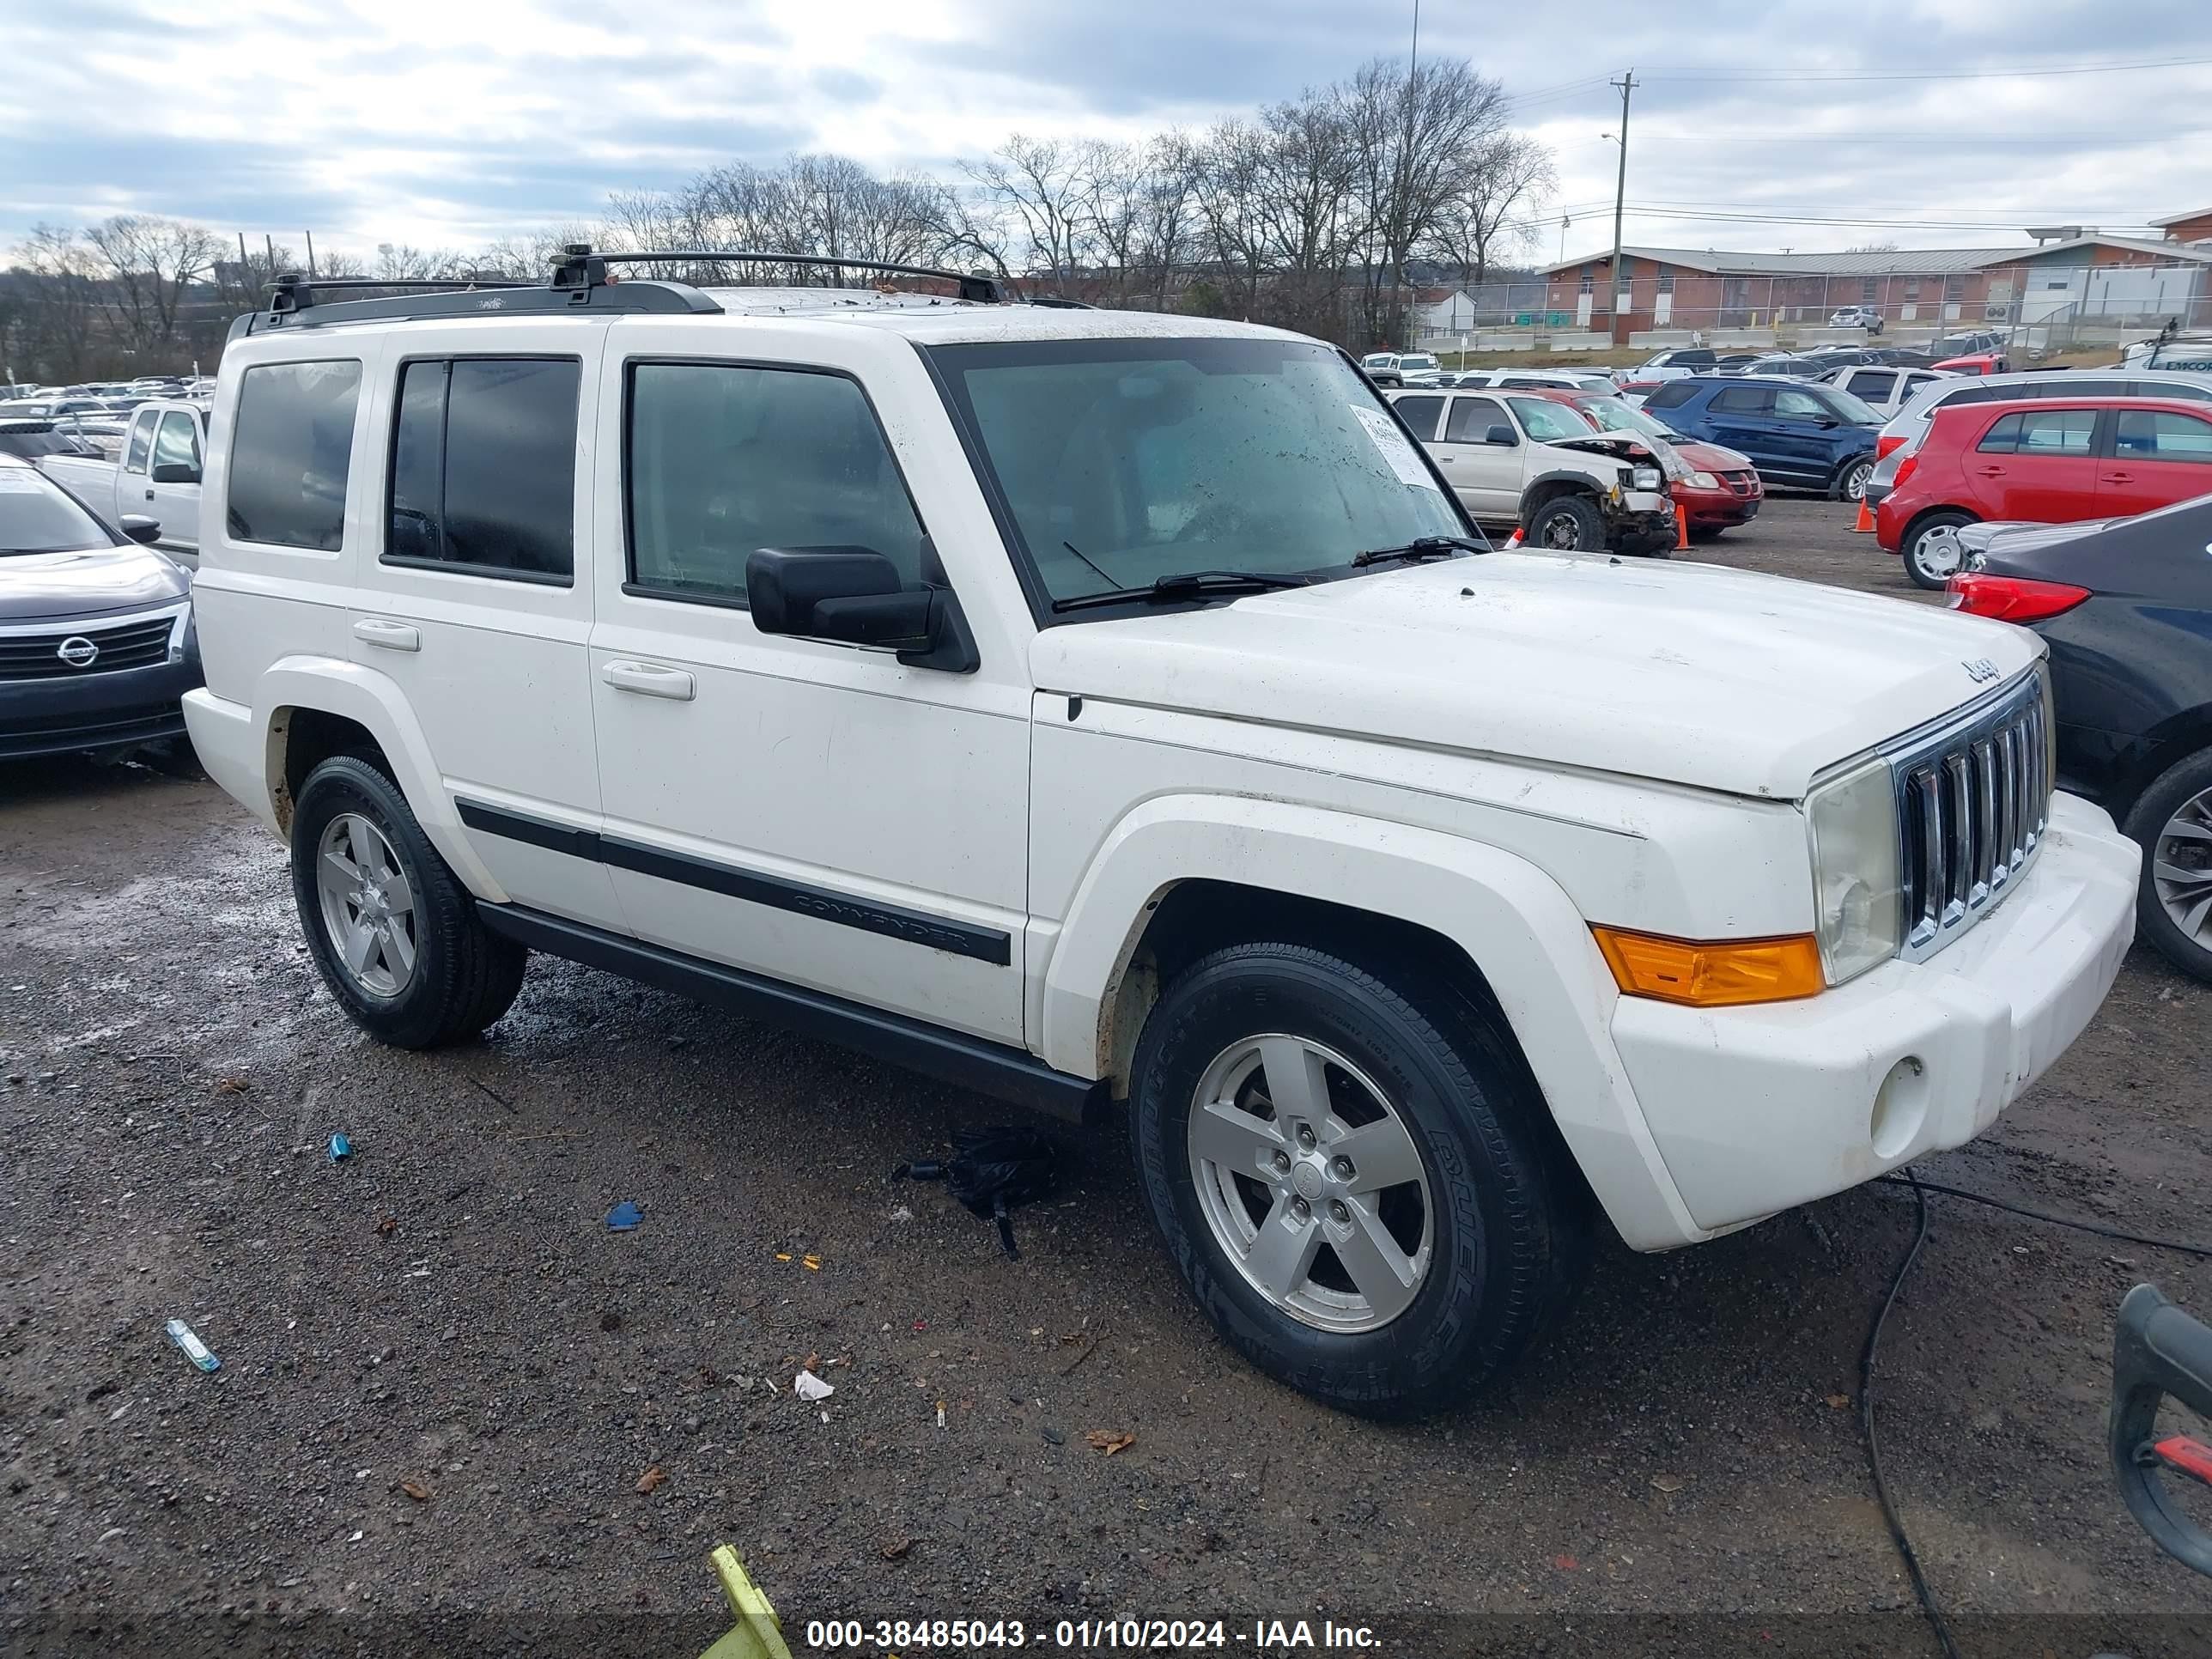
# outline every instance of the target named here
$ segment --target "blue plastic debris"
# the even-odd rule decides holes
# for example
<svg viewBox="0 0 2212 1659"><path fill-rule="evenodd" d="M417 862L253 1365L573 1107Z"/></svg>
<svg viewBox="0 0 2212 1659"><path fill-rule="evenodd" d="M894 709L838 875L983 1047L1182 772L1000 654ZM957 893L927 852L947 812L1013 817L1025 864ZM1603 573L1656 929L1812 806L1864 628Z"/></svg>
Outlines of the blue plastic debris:
<svg viewBox="0 0 2212 1659"><path fill-rule="evenodd" d="M605 1224L610 1231L623 1231L635 1230L641 1223L641 1211L635 1203L626 1200L617 1204L607 1215Z"/></svg>
<svg viewBox="0 0 2212 1659"><path fill-rule="evenodd" d="M170 1339L198 1369L204 1372L211 1373L220 1369L220 1360L201 1340L182 1319L171 1318L164 1328Z"/></svg>
<svg viewBox="0 0 2212 1659"><path fill-rule="evenodd" d="M328 1154L331 1162L336 1163L344 1160L350 1155L352 1149L349 1138L342 1133L331 1135L328 1148Z"/></svg>

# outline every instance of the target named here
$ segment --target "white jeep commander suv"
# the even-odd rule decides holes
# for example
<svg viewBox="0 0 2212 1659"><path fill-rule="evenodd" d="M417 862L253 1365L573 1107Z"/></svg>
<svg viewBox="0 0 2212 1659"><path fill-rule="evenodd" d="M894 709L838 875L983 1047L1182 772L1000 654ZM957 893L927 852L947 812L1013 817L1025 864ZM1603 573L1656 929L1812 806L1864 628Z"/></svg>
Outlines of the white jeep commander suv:
<svg viewBox="0 0 2212 1659"><path fill-rule="evenodd" d="M611 282L604 258L572 248L545 285L337 302L300 283L234 327L216 398L197 607L207 683L186 711L205 768L289 845L301 925L339 1006L386 1042L433 1046L500 1018L536 949L835 1037L985 1091L1067 1115L1126 1104L1142 1187L1178 1269L1228 1340L1279 1378L1346 1408L1405 1413L1465 1395L1522 1352L1578 1274L1596 1214L1644 1251L1703 1241L1973 1137L2054 1060L2097 1009L2130 939L2137 853L2100 811L2051 789L2049 695L2032 633L1873 598L1711 568L1487 552L1421 448L1342 353L1295 334L1197 319L1012 304L979 277L934 294Z"/></svg>

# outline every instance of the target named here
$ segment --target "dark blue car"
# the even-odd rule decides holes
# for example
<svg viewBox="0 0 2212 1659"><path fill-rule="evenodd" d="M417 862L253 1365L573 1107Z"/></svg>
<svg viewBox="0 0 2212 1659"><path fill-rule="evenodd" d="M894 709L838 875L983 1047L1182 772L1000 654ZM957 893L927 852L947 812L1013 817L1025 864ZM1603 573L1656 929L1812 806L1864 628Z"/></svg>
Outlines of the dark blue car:
<svg viewBox="0 0 2212 1659"><path fill-rule="evenodd" d="M1686 437L1738 451L1749 457L1766 485L1824 490L1835 499L1860 501L1874 467L1876 437L1884 418L1868 404L1836 387L1778 376L1711 377L1703 375L1665 382L1648 397L1644 409Z"/></svg>

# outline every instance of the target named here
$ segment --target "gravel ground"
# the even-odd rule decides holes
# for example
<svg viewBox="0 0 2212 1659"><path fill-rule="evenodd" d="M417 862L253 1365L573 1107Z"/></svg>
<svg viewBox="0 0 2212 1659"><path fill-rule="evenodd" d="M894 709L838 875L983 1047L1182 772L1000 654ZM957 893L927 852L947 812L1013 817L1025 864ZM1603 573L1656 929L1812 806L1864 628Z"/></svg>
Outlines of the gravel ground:
<svg viewBox="0 0 2212 1659"><path fill-rule="evenodd" d="M299 945L280 850L208 783L72 763L0 769L0 1641L7 1652L698 1653L726 1623L705 1557L717 1540L740 1547L803 1651L810 1619L1020 1618L1048 1645L1062 1618L1222 1618L1227 1648L1267 1651L1256 1618L1372 1624L1400 1653L1934 1653L1872 1495L1856 1420L1860 1345L1914 1228L1909 1194L1864 1188L1692 1251L1642 1258L1611 1243L1569 1321L1510 1384L1459 1417L1382 1428L1321 1410L1241 1366L1187 1303L1148 1230L1118 1129L1069 1134L1076 1173L1060 1201L1019 1216L1019 1263L938 1188L889 1182L887 1169L1002 1109L855 1057L574 966L539 959L515 1009L482 1044L427 1055L377 1048L337 1013ZM2212 1589L2156 1553L2118 1504L2102 1450L2112 1309L2140 1279L2203 1306L2208 1265L1936 1198L1926 1253L1888 1328L1878 1400L1889 1479L1964 1647L1971 1655L2205 1654ZM2204 1238L2212 1121L2200 1093L2209 994L2139 951L2087 1036L1985 1139L1923 1168L1932 1178L2145 1232ZM1916 596L1838 506L1782 499L1699 557ZM203 1376L162 1336L182 1316L223 1360ZM789 1387L810 1354L837 1391L810 1407ZM618 1236L601 1218L627 1198L645 1221ZM1110 1457L1085 1443L1091 1430L1135 1438Z"/></svg>

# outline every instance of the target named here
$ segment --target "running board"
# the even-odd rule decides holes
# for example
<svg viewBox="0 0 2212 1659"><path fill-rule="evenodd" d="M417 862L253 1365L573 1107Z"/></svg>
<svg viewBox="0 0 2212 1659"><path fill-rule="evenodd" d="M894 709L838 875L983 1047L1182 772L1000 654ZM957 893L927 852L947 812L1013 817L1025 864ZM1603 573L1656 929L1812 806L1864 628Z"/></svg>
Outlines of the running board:
<svg viewBox="0 0 2212 1659"><path fill-rule="evenodd" d="M933 1078L1071 1121L1083 1122L1105 1098L1104 1085L1053 1069L1024 1051L538 912L479 901L477 907L487 928L538 951L603 969L861 1052Z"/></svg>

